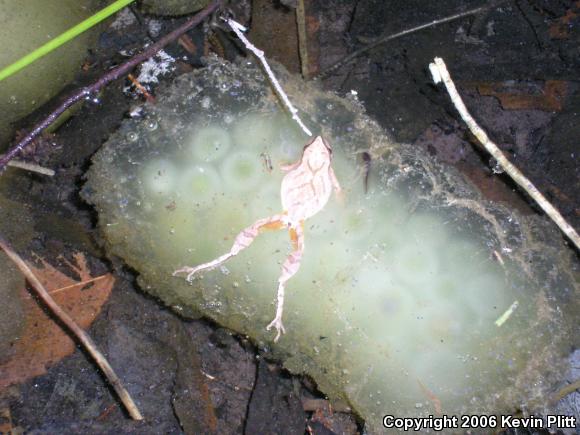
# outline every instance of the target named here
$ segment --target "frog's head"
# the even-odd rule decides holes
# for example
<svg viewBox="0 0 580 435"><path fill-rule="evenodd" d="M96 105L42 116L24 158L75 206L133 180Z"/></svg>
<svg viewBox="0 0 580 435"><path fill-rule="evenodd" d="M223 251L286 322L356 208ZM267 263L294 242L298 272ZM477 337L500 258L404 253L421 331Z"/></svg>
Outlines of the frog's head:
<svg viewBox="0 0 580 435"><path fill-rule="evenodd" d="M317 136L309 143L304 147L302 160L303 162L308 161L312 165L318 167L324 164L330 164L332 157L332 148L321 136Z"/></svg>

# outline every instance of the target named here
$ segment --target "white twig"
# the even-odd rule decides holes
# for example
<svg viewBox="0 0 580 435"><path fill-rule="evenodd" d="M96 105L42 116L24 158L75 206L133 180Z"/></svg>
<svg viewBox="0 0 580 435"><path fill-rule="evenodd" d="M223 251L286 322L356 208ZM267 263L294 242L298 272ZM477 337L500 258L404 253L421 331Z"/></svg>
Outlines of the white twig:
<svg viewBox="0 0 580 435"><path fill-rule="evenodd" d="M55 176L55 171L51 169L43 167L39 165L25 162L18 160L10 160L7 165L9 166L18 168L32 172L35 172L44 175L51 176Z"/></svg>
<svg viewBox="0 0 580 435"><path fill-rule="evenodd" d="M485 132L475 121L468 111L451 78L444 62L441 58L436 58L429 66L434 82L437 84L443 81L453 103L463 120L471 131L509 176L530 195L549 217L553 220L569 239L573 242L577 249L580 249L580 237L573 227L567 222L559 212L544 196L523 173L508 160L496 144L491 141Z"/></svg>
<svg viewBox="0 0 580 435"><path fill-rule="evenodd" d="M231 19L225 20L237 36L244 44L247 49L253 52L262 64L266 72L276 91L294 119L308 136L312 136L311 132L304 124L297 113L298 111L292 104L276 78L265 58L264 52L253 45L245 36L243 32L247 30L244 26Z"/></svg>

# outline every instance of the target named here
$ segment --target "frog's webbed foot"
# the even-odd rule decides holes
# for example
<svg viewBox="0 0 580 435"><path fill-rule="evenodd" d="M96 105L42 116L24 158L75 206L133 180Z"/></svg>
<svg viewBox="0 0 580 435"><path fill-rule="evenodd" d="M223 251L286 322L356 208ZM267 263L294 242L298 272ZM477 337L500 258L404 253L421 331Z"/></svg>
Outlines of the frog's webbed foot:
<svg viewBox="0 0 580 435"><path fill-rule="evenodd" d="M277 342L280 337L282 333L285 333L285 329L282 323L281 315L279 318L277 314L275 319L265 328L268 332L272 327L276 328L277 334L275 338L274 337L274 342Z"/></svg>
<svg viewBox="0 0 580 435"><path fill-rule="evenodd" d="M182 268L174 271L172 275L172 276L176 276L179 274L183 273L187 273L186 279L188 282L192 282L193 276L197 271L196 268L188 267L184 267Z"/></svg>
<svg viewBox="0 0 580 435"><path fill-rule="evenodd" d="M222 256L217 259L210 262L206 263L193 267L184 267L173 272L172 276L177 276L177 274L183 273L187 273L186 280L191 283L195 274L200 271L205 270L212 269L216 267L224 262L232 256L229 253Z"/></svg>
<svg viewBox="0 0 580 435"><path fill-rule="evenodd" d="M186 279L189 283L193 281L193 276L198 272L204 270L209 270L213 269L217 267L238 253L231 253L235 251L232 247L232 251L219 257L216 259L206 263L193 267L184 267L173 272L173 276L177 276L177 274L182 273L187 273Z"/></svg>
<svg viewBox="0 0 580 435"><path fill-rule="evenodd" d="M270 330L274 326L278 332L273 342L277 342L283 332L285 334L285 329L282 323L282 318L285 293L285 286L288 280L297 273L299 269L304 248L304 241L303 226L302 222L296 227L292 227L290 230L290 236L293 246L293 250L283 263L282 268L282 272L278 281L277 304L276 315L274 319L265 329Z"/></svg>

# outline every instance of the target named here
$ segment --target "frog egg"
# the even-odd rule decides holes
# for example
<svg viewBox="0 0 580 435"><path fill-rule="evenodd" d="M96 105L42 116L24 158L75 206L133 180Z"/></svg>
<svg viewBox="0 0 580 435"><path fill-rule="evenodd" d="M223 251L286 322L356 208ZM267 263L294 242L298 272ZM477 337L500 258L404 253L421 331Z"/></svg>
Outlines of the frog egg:
<svg viewBox="0 0 580 435"><path fill-rule="evenodd" d="M278 135L278 124L275 119L254 114L243 118L233 125L232 134L235 144L241 148L258 150L262 151L269 148L279 142Z"/></svg>
<svg viewBox="0 0 580 435"><path fill-rule="evenodd" d="M415 241L401 246L392 253L391 263L393 272L399 282L405 285L410 286L422 294L425 290L425 286L430 285L438 276L440 266L439 253L428 243L424 243L421 241Z"/></svg>
<svg viewBox="0 0 580 435"><path fill-rule="evenodd" d="M191 152L195 159L200 162L210 162L221 158L225 156L231 145L231 138L227 130L217 126L210 126L201 128L196 132L191 144Z"/></svg>
<svg viewBox="0 0 580 435"><path fill-rule="evenodd" d="M146 189L149 193L155 194L166 195L174 190L177 177L177 173L175 165L167 159L157 159L149 162L141 171L141 179Z"/></svg>
<svg viewBox="0 0 580 435"><path fill-rule="evenodd" d="M225 183L224 190L249 191L259 183L262 178L262 173L263 169L261 163L260 156L254 153L246 152L234 152L224 160L220 168L220 172Z"/></svg>
<svg viewBox="0 0 580 435"><path fill-rule="evenodd" d="M181 197L190 199L194 203L205 203L217 193L221 191L222 185L221 180L219 175L213 167L209 165L197 165L187 169L182 175L178 184L178 190Z"/></svg>

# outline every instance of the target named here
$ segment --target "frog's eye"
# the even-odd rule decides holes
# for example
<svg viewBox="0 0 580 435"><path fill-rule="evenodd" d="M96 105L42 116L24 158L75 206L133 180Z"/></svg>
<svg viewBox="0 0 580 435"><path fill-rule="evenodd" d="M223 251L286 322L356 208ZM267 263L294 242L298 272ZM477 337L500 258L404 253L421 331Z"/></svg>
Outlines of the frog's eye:
<svg viewBox="0 0 580 435"><path fill-rule="evenodd" d="M332 152L333 152L332 148L323 138L323 143L328 151L329 151L329 153L332 157Z"/></svg>
<svg viewBox="0 0 580 435"><path fill-rule="evenodd" d="M332 154L332 149L328 143L322 138L321 137L317 137L309 143L304 146L303 148L303 152L309 147L319 140L321 140L325 147L328 151L331 156Z"/></svg>

